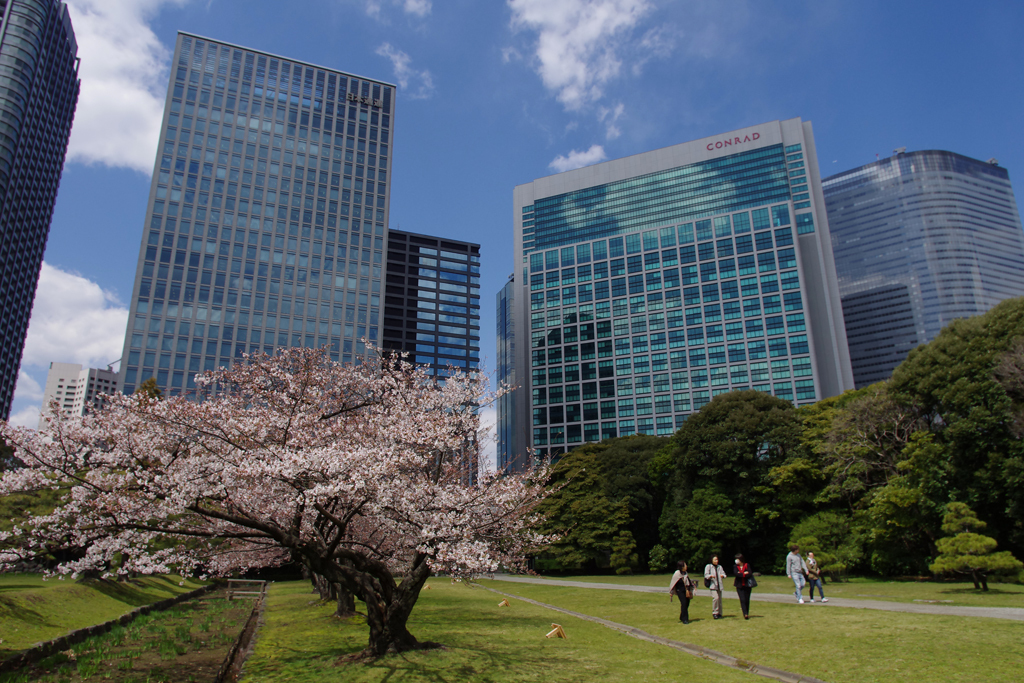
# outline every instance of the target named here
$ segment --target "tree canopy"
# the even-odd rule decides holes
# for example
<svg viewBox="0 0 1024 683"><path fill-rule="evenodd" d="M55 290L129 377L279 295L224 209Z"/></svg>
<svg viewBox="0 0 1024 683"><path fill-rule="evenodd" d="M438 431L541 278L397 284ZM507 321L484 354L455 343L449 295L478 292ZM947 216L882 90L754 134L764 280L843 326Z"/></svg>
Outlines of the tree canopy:
<svg viewBox="0 0 1024 683"><path fill-rule="evenodd" d="M432 571L466 575L520 564L526 548L541 540L528 528L535 524L533 510L545 491L526 476L476 474L478 417L475 408L489 400L480 381L456 372L441 383L400 358L380 358L355 366L331 362L323 351L293 348L197 378L200 401L177 397L157 401L145 393L113 396L104 408L77 420L56 416L47 434L3 425L0 430L25 467L2 473L0 495L65 487L54 510L45 514L29 514L10 531L0 532L0 567L72 553L52 570L63 574L90 571L220 574L293 561L358 596L365 603L370 633L367 656L420 647L405 625L421 588Z"/></svg>

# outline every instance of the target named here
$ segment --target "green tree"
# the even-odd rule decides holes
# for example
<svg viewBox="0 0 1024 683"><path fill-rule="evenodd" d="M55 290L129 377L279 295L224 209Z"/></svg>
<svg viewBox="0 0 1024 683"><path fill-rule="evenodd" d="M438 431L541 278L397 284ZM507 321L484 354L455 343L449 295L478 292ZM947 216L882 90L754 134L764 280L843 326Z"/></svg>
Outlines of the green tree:
<svg viewBox="0 0 1024 683"><path fill-rule="evenodd" d="M953 321L930 343L913 350L893 374L889 389L894 400L915 410L942 449L947 492L946 499L964 502L989 522L989 530L1000 546L1018 554L1024 551L1024 444L1018 436L1014 384L1001 370L1024 334L1024 298L1005 300L984 315Z"/></svg>
<svg viewBox="0 0 1024 683"><path fill-rule="evenodd" d="M636 550L636 544L630 531L622 531L613 540L610 558L610 567L615 570L617 574L632 574L634 569L639 565L639 556Z"/></svg>
<svg viewBox="0 0 1024 683"><path fill-rule="evenodd" d="M854 516L849 512L826 510L806 517L792 529L789 542L798 544L803 552L814 552L820 569L834 580L840 579L861 562L864 552L863 531L855 521Z"/></svg>
<svg viewBox="0 0 1024 683"><path fill-rule="evenodd" d="M618 571L633 571L658 541L657 522L661 507L661 499L650 480L648 467L655 454L666 445L669 439L646 436L632 436L606 440L598 444L588 444L567 453L552 469L548 485L554 490L538 510L546 517L540 530L560 537L548 548L562 568L588 567L593 568L610 566Z"/></svg>
<svg viewBox="0 0 1024 683"><path fill-rule="evenodd" d="M799 450L801 431L800 417L790 402L756 391L736 391L717 396L698 413L690 417L672 439L671 448L659 453L651 463L651 475L665 490L666 502L662 512L660 526L662 545L682 552L685 557L704 559L708 552L730 549L743 551L748 557L766 567L781 557L787 536L786 511L768 473L782 465ZM693 528L699 519L703 529Z"/></svg>
<svg viewBox="0 0 1024 683"><path fill-rule="evenodd" d="M689 500L681 507L666 505L660 525L662 537L674 556L682 558L692 567L700 566L709 561L710 554L721 552L725 548L741 549L751 530L749 521L733 504L729 497L710 488L700 488L695 490Z"/></svg>
<svg viewBox="0 0 1024 683"><path fill-rule="evenodd" d="M1017 574L1024 568L1024 564L1018 560L1008 551L995 552L997 541L993 538L976 533L987 527L965 503L954 502L947 505L947 512L943 519L942 530L951 536L938 540L939 555L929 568L936 574L959 573L970 573L976 589L988 590L987 578L989 574Z"/></svg>
<svg viewBox="0 0 1024 683"><path fill-rule="evenodd" d="M150 377L140 384L136 389L134 393L139 394L145 394L156 400L162 400L163 396L162 392L158 385L156 380L154 377Z"/></svg>
<svg viewBox="0 0 1024 683"><path fill-rule="evenodd" d="M648 565L651 573L656 573L664 571L668 565L669 557L669 550L660 544L656 544L651 550L649 554L649 561Z"/></svg>

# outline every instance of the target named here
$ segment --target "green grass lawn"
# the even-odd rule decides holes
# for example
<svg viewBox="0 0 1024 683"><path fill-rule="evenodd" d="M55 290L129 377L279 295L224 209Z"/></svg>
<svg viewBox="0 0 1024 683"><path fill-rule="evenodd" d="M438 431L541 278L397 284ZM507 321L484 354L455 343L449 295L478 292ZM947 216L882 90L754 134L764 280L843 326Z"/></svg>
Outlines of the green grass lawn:
<svg viewBox="0 0 1024 683"><path fill-rule="evenodd" d="M518 584L481 580L482 585L579 612L634 626L653 634L716 649L732 656L837 683L889 683L893 681L957 681L987 683L1021 680L1020 664L1024 659L1024 626L1019 622L990 619L908 614L796 604L752 603L750 621L740 619L738 601L725 601L725 619L717 621L710 619L711 603L706 591L690 605L691 625L684 626L677 621L678 603L670 604L666 595ZM570 629L579 621L567 619Z"/></svg>
<svg viewBox="0 0 1024 683"><path fill-rule="evenodd" d="M461 584L452 585L447 579L431 579L431 590L424 590L410 620L410 631L421 641L440 641L446 649L390 655L372 663L337 664L338 657L361 650L366 645L367 629L359 617L344 622L332 617L333 605L318 605L308 582L277 583L272 586L254 651L245 665L242 680L251 683L286 681L322 683L326 681L366 682L463 681L495 683L528 681L561 682L596 681L634 682L691 680L706 682L753 681L752 675L707 662L676 650L631 638L606 628L516 601L509 608L499 607L500 595ZM553 623L563 624L569 640L544 638Z"/></svg>
<svg viewBox="0 0 1024 683"><path fill-rule="evenodd" d="M44 581L39 574L0 574L0 659L39 642L62 636L72 630L114 619L139 606L156 602L199 587L202 583L188 581L181 587L176 578L160 576L144 577L125 582L95 580L81 581L51 579Z"/></svg>
<svg viewBox="0 0 1024 683"><path fill-rule="evenodd" d="M827 582L824 586L826 597L836 597L869 600L881 600L899 602L934 601L940 604L971 606L1024 608L1024 585L1007 583L989 583L988 593L976 590L971 582L949 582L902 580L898 581L867 578L854 578L840 583ZM545 579L664 587L666 591L672 574L639 574L630 576L542 576L537 578ZM792 594L794 590L793 582L785 576L760 576L755 592ZM702 576L703 567L691 574L703 587ZM732 577L726 580L727 590L732 590ZM808 593L805 586L804 592L805 600Z"/></svg>

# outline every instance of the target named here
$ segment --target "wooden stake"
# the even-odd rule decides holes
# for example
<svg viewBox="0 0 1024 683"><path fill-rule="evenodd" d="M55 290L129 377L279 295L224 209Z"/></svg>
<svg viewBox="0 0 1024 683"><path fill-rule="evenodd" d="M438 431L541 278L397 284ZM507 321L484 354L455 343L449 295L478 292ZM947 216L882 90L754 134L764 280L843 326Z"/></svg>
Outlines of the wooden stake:
<svg viewBox="0 0 1024 683"><path fill-rule="evenodd" d="M552 626L552 630L544 636L547 638L557 637L563 639L568 639L561 625L553 623Z"/></svg>
<svg viewBox="0 0 1024 683"><path fill-rule="evenodd" d="M510 604L507 599L503 599L498 605L500 607L508 607L511 605Z"/></svg>

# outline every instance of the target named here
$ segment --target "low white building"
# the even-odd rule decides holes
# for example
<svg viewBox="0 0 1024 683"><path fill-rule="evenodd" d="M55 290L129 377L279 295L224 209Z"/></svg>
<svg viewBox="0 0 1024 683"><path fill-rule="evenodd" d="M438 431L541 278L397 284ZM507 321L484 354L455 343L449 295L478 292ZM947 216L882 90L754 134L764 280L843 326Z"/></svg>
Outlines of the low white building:
<svg viewBox="0 0 1024 683"><path fill-rule="evenodd" d="M44 416L48 413L52 399L56 399L61 412L68 416L83 416L88 408L101 406L105 395L116 393L118 389L118 373L111 369L84 368L79 364L51 362L44 391L42 410L39 422L39 430L45 427Z"/></svg>

